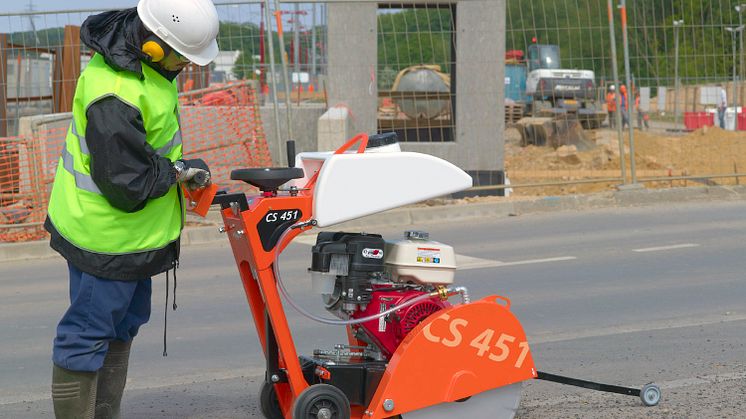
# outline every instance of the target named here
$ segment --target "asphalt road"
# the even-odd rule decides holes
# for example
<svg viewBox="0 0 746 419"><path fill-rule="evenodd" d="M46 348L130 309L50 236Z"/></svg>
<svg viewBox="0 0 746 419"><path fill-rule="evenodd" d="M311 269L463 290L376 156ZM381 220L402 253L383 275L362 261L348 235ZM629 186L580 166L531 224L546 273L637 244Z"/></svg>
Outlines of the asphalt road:
<svg viewBox="0 0 746 419"><path fill-rule="evenodd" d="M523 418L618 417L746 417L746 278L746 202L733 202L529 215L496 220L476 219L448 225L423 225L433 239L453 245L461 256L457 282L469 288L473 299L495 293L508 296L527 333L536 365L540 370L616 384L638 386L655 380L663 388L663 400L658 407L643 408L639 399L535 381L525 384L519 416ZM261 352L227 242L184 249L178 277L177 312L168 311L168 357L163 357L164 281L154 281L153 317L134 344L123 418L259 418L256 393L263 373ZM53 418L49 396L51 342L56 322L66 307L66 268L61 258L0 264L0 418ZM323 315L305 272L310 263L310 246L299 242L288 248L281 265L290 290L303 306ZM300 354L345 341L342 329L320 325L288 311ZM376 231L392 238L399 236L403 228L393 227Z"/></svg>

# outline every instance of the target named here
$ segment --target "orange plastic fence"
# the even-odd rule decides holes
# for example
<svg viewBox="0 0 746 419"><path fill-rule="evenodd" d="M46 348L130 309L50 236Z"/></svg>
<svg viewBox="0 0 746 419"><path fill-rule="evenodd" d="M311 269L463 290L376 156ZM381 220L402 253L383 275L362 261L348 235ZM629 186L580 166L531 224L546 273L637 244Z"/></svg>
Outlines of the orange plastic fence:
<svg viewBox="0 0 746 419"><path fill-rule="evenodd" d="M181 118L184 135L184 158L203 158L208 164L216 183L231 191L246 190L248 185L228 180L233 169L248 167L268 167L273 164L262 124L257 96L253 84L242 82L218 88L211 88L190 92L181 97Z"/></svg>
<svg viewBox="0 0 746 419"><path fill-rule="evenodd" d="M271 166L272 162L259 111L259 104L252 84L241 83L222 87L190 92L180 98L181 106L180 116L183 136L185 158L203 158L211 168L214 181L232 192L249 190L248 186L242 183L229 180L230 173L234 168ZM49 196L68 127L37 131L32 137L12 137L0 138L0 242L14 242L40 239L46 236L43 226Z"/></svg>

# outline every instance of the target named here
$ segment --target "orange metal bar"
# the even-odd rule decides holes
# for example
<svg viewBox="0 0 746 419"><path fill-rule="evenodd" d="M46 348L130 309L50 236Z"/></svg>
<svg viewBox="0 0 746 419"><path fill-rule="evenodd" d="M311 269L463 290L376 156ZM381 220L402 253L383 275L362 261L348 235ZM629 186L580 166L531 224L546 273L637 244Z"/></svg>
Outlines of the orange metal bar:
<svg viewBox="0 0 746 419"><path fill-rule="evenodd" d="M354 144L359 142L357 153L363 153L367 147L368 139L368 135L365 133L359 133L335 151L334 154L342 154L354 145Z"/></svg>
<svg viewBox="0 0 746 419"><path fill-rule="evenodd" d="M187 186L182 184L182 189L186 202L187 210L192 212L202 217L205 217L211 205L213 199L217 192L218 187L214 183L202 188L195 190L190 190Z"/></svg>
<svg viewBox="0 0 746 419"><path fill-rule="evenodd" d="M368 143L368 135L365 133L359 133L350 140L336 150L335 150L334 154L342 154L354 145L354 144L359 142L357 154L364 153ZM318 177L319 171L314 174L307 183L304 188L309 189L313 187Z"/></svg>
<svg viewBox="0 0 746 419"><path fill-rule="evenodd" d="M292 238L301 233L303 229L290 230L284 243L278 243L269 250L265 249L259 234L257 227L270 213L278 211L300 211L302 219L310 219L312 212L312 194L306 190L297 196L255 197L248 211L244 211L240 214L235 214L231 208L222 211L226 233L228 234L257 332L264 351L267 356L267 332L265 322L265 312L270 320L279 350L279 366L286 372L288 383L275 383L275 390L285 417L290 418L293 401L308 385L304 378L292 336L282 304L273 269L276 254L283 251Z"/></svg>
<svg viewBox="0 0 746 419"><path fill-rule="evenodd" d="M279 37L282 38L283 34L282 16L282 12L278 10L273 13L275 16L277 27ZM284 46L282 46L283 50L284 52Z"/></svg>

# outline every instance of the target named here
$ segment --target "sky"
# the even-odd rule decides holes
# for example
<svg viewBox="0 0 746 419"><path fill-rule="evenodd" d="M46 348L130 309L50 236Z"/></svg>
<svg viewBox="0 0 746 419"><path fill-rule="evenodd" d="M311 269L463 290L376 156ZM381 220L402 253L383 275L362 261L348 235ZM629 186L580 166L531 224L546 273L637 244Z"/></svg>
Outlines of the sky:
<svg viewBox="0 0 746 419"><path fill-rule="evenodd" d="M12 13L27 12L31 6L35 12L83 10L121 9L137 6L138 0L5 0L0 0L0 33L11 33L31 30L31 21L37 30L53 27L61 27L67 25L80 25L90 13L62 13L37 15L33 17L14 15ZM213 0L216 4L221 21L239 22L243 23L248 22L258 23L261 15L260 5L254 2L238 5L219 5L227 0ZM309 12L302 16L300 20L304 26L311 26L312 17ZM293 10L295 5L285 4L281 7L285 10ZM287 16L286 20L292 19L291 15Z"/></svg>
<svg viewBox="0 0 746 419"><path fill-rule="evenodd" d="M133 7L137 4L137 0L66 0L62 1L58 0L33 0L33 8L37 11L54 11L63 9L67 10L72 9L121 8ZM0 13L22 12L29 9L29 0L7 1L0 1Z"/></svg>
<svg viewBox="0 0 746 419"><path fill-rule="evenodd" d="M38 0L31 0L34 10L42 12L59 10L82 9L120 8L135 7L137 4L137 0ZM16 1L4 0L0 2L0 13L26 12L29 8L29 0L20 0Z"/></svg>

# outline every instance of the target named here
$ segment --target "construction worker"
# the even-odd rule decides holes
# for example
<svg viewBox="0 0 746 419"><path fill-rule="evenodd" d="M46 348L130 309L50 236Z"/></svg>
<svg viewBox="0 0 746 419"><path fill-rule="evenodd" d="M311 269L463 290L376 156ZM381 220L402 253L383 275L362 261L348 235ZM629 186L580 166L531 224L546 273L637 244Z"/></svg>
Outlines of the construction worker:
<svg viewBox="0 0 746 419"><path fill-rule="evenodd" d="M718 113L719 125L721 129L725 129L726 125L725 120L728 102L727 104L727 94L725 89L722 84L718 84L719 90L719 96L717 108Z"/></svg>
<svg viewBox="0 0 746 419"><path fill-rule="evenodd" d="M643 130L643 125L644 123L645 130L649 130L649 121L648 123L649 118L646 112L642 111L640 104L641 102L640 91L636 89L635 96L635 110L637 118L637 126L639 130Z"/></svg>
<svg viewBox="0 0 746 419"><path fill-rule="evenodd" d="M606 98L606 102L609 121L609 127L613 129L616 123L616 97L615 86L611 85L607 93Z"/></svg>
<svg viewBox="0 0 746 419"><path fill-rule="evenodd" d="M625 85L620 85L620 97L621 99L620 104L621 108L620 110L622 117L622 128L623 130L626 126L630 126L629 117L629 105L627 89Z"/></svg>
<svg viewBox="0 0 746 419"><path fill-rule="evenodd" d="M217 55L218 14L211 0L140 0L136 8L93 15L86 19L81 28L81 41L95 53L79 79L73 101L72 119L54 181L45 226L51 236L50 245L68 261L70 305L58 324L53 349L52 396L55 418L118 418L132 339L150 317L151 277L176 268L179 256L179 240L184 221L184 208L179 183L194 186L194 176L209 177L209 167L201 160L183 160L176 80L177 75L187 64L208 65Z"/></svg>

